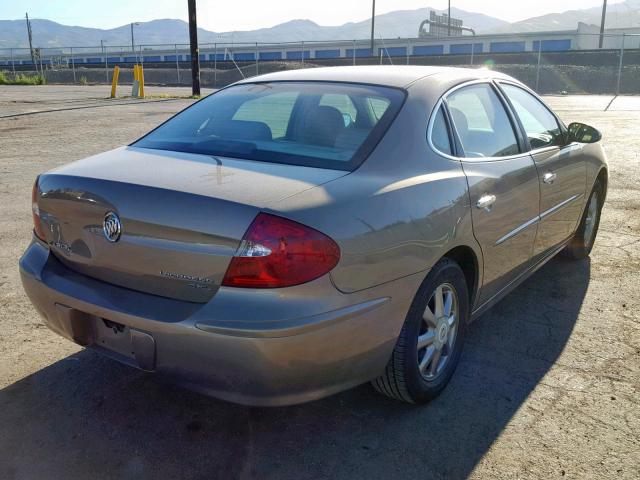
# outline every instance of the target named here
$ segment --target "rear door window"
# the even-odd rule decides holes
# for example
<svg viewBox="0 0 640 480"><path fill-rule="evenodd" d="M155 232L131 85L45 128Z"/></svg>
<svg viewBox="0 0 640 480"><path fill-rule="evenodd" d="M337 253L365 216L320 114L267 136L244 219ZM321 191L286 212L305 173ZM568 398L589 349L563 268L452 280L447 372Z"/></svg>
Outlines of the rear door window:
<svg viewBox="0 0 640 480"><path fill-rule="evenodd" d="M387 110L390 105L390 101L384 98L380 98L370 97L368 101L372 113L375 120L379 120L384 114Z"/></svg>
<svg viewBox="0 0 640 480"><path fill-rule="evenodd" d="M348 127L356 122L357 118L357 110L349 96L345 94L323 94L318 105L336 108L343 116L345 127Z"/></svg>
<svg viewBox="0 0 640 480"><path fill-rule="evenodd" d="M269 95L245 102L241 105L233 116L231 120L254 121L264 122L270 128L273 140L285 137L295 102L298 96L297 92L284 92L279 94Z"/></svg>
<svg viewBox="0 0 640 480"><path fill-rule="evenodd" d="M519 150L517 139L512 125L502 103L493 89L489 84L482 83L464 87L454 91L446 97L446 103L466 158L502 157L518 154Z"/></svg>
<svg viewBox="0 0 640 480"><path fill-rule="evenodd" d="M452 150L449 133L442 106L441 106L436 113L433 121L431 133L431 141L436 150L444 154L452 155Z"/></svg>

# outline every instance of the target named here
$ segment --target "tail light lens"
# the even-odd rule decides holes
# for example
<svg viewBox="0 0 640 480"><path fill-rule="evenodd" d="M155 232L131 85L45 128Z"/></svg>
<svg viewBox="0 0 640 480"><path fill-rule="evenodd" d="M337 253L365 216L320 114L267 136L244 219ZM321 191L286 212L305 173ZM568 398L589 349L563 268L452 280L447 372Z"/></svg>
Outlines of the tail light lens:
<svg viewBox="0 0 640 480"><path fill-rule="evenodd" d="M222 283L223 286L254 288L273 288L297 285L316 279L332 270L338 262L340 257L339 247L331 238L316 230L296 222L270 214L260 213L251 224L228 268Z"/></svg>
<svg viewBox="0 0 640 480"><path fill-rule="evenodd" d="M44 229L40 215L40 212L37 201L38 193L38 179L37 177L32 189L32 211L34 228L34 232L37 237L45 242L45 233Z"/></svg>

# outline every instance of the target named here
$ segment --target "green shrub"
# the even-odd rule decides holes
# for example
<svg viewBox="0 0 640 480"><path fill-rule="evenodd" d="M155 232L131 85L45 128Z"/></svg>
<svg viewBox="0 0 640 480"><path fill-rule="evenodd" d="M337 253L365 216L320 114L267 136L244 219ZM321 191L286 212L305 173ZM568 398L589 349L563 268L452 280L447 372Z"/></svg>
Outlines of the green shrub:
<svg viewBox="0 0 640 480"><path fill-rule="evenodd" d="M47 82L43 75L36 75L16 74L12 76L9 75L5 72L0 72L0 85L43 85Z"/></svg>
<svg viewBox="0 0 640 480"><path fill-rule="evenodd" d="M79 82L80 85L88 85L88 82L86 76L85 77L84 75L80 77Z"/></svg>

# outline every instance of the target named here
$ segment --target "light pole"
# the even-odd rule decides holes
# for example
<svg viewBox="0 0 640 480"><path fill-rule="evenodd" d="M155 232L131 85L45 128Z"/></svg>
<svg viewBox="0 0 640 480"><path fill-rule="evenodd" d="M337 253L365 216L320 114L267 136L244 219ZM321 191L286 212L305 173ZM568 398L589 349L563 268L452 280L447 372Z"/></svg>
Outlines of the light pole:
<svg viewBox="0 0 640 480"><path fill-rule="evenodd" d="M131 30L131 38L132 52L136 53L135 52L134 31L134 26L138 26L141 24L138 22L134 22L130 24Z"/></svg>
<svg viewBox="0 0 640 480"><path fill-rule="evenodd" d="M370 51L371 49L370 55L374 57L374 43L375 21L375 0L373 0L372 3L372 8L371 29L371 40Z"/></svg>
<svg viewBox="0 0 640 480"><path fill-rule="evenodd" d="M606 14L607 4L607 0L603 0L603 4L601 22L600 30L599 43L599 48L602 49L603 47L603 42L605 27Z"/></svg>
<svg viewBox="0 0 640 480"><path fill-rule="evenodd" d="M104 57L105 65L105 69L106 81L107 85L109 83L108 68L108 59L106 51L104 44L104 40L102 39L100 40L101 48L101 52Z"/></svg>

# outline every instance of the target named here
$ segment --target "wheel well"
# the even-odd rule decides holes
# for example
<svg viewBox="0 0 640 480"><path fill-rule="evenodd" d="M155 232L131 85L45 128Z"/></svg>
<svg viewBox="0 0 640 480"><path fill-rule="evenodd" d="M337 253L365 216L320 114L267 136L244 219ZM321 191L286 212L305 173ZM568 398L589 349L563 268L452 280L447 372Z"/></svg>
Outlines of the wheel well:
<svg viewBox="0 0 640 480"><path fill-rule="evenodd" d="M607 170L606 168L602 168L598 174L596 181L601 183L602 187L603 198L602 201L604 202L605 198L606 198L608 182L608 175Z"/></svg>
<svg viewBox="0 0 640 480"><path fill-rule="evenodd" d="M470 305L473 305L477 289L478 279L478 261L474 252L470 247L464 246L460 246L454 248L445 254L444 256L456 262L460 266L463 271L468 288Z"/></svg>

